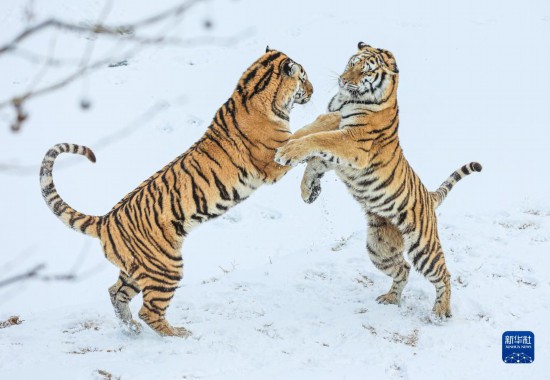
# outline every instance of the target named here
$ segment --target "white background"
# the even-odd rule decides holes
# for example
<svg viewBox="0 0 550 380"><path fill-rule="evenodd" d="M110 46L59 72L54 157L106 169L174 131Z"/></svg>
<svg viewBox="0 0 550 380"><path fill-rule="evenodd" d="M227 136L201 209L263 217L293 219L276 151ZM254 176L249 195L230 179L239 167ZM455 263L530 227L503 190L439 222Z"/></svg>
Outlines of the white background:
<svg viewBox="0 0 550 380"><path fill-rule="evenodd" d="M488 378L520 376L539 380L548 375L550 350L550 270L549 131L550 3L546 1L391 1L216 1L197 5L176 24L167 23L142 30L143 35L196 39L186 46L166 44L139 47L110 38L50 31L26 40L15 53L0 55L0 102L31 88L37 89L73 72L78 66L68 65L46 69L37 81L43 66L23 58L30 53L77 63L92 45L92 60L112 55L114 64L126 58L129 65L100 69L59 91L28 102L29 119L17 135L8 130L12 110L0 108L0 281L45 262L44 276L77 272L77 281L31 280L0 288L0 321L19 314L24 323L0 330L0 379L57 378L102 378L97 369L125 379L266 378L284 379L441 378ZM199 139L219 106L230 96L241 73L269 47L283 51L305 67L316 91L310 104L294 107L290 123L294 131L323 112L336 89L336 80L359 41L393 51L400 69L400 139L408 161L430 189L435 189L452 171L471 160L483 163L483 172L462 180L438 211L440 233L452 281L453 319L440 323L431 317L434 288L420 275L412 272L400 307L378 305L374 298L388 289L392 281L374 268L365 253L365 220L359 208L333 174L325 176L322 196L311 206L301 202L298 186L304 167L295 168L278 185L259 189L250 199L221 218L197 228L184 243L185 276L168 312L171 323L188 327L194 334L190 339L160 338L147 328L139 337L124 336L115 319L106 289L117 279L117 270L104 259L98 242L67 229L53 216L42 200L38 180L38 166L48 147L63 141L91 146L99 160L94 166L81 157L66 155L58 159L54 179L61 196L80 212L103 215L124 195ZM105 0L58 1L34 1L35 22L53 16L76 23L94 23L106 7ZM505 365L501 359L501 334L508 330L529 330L535 332L535 363L528 365ZM178 3L174 1L115 1L104 22L111 25L135 22ZM16 0L0 2L0 46L15 37L26 25L24 10L31 1ZM82 98L89 99L92 107L85 112L78 107ZM131 305L135 315L140 306L139 297ZM205 20L213 22L213 29L204 29Z"/></svg>

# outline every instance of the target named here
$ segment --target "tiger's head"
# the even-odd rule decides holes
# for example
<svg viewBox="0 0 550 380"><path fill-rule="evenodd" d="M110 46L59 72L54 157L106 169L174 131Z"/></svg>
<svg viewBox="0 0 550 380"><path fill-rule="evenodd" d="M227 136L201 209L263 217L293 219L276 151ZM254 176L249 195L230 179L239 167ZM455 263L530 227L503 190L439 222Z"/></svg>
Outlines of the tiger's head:
<svg viewBox="0 0 550 380"><path fill-rule="evenodd" d="M246 107L252 107L275 117L288 121L290 112L294 103L303 104L309 101L313 93L313 86L309 81L306 73L302 66L281 52L267 48L265 54L250 66L241 78L237 87L237 92L240 96L242 104Z"/></svg>
<svg viewBox="0 0 550 380"><path fill-rule="evenodd" d="M354 101L354 100L377 104L383 103L394 93L397 87L399 71L394 57L392 53L386 50L372 47L360 41L358 47L359 51L350 58L344 71L340 76L338 80L340 97L347 98L347 100Z"/></svg>

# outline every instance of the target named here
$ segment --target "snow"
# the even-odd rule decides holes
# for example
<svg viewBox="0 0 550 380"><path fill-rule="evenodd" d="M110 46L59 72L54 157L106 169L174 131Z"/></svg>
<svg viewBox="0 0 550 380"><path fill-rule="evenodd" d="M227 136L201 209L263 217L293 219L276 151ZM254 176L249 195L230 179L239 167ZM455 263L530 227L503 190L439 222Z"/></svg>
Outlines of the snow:
<svg viewBox="0 0 550 380"><path fill-rule="evenodd" d="M78 61L92 40L94 60L114 53L113 64L126 59L129 65L100 69L64 89L28 102L29 119L17 135L9 131L10 110L0 110L0 163L22 168L0 170L1 230L0 281L43 262L47 276L77 272L76 281L28 280L0 288L0 323L17 314L24 322L0 330L0 379L104 379L109 375L123 379L250 379L475 378L548 378L550 350L550 259L549 142L550 66L550 3L543 1L423 1L366 2L218 0L195 6L180 23L146 29L150 35L168 31L173 38L209 37L206 44L140 46L105 38L49 33L23 43L26 51ZM190 339L161 338L147 328L137 337L124 335L115 318L106 289L117 279L117 269L106 261L97 242L63 227L43 203L38 182L38 165L49 146L65 141L91 146L99 160L94 166L82 157L64 155L58 159L54 179L61 196L80 212L101 215L144 179L189 147L203 132L218 107L228 98L243 70L269 46L283 51L304 66L315 89L311 103L294 108L290 123L295 130L322 113L336 89L336 79L360 40L393 51L400 69L400 135L406 157L429 189L435 189L453 170L470 161L482 162L484 169L460 182L438 210L440 234L452 280L452 319L440 323L431 316L434 293L431 283L412 271L400 307L376 304L375 298L388 290L391 280L373 267L365 252L366 225L361 210L332 173L323 178L323 193L312 206L300 200L299 185L304 166L292 170L280 183L260 189L225 216L195 229L184 243L185 276L169 310L168 321L191 329ZM0 101L31 87L41 67L15 55L0 55ZM54 15L76 22L95 22L105 8L104 0L34 2L38 20ZM501 358L501 335L509 329L535 332L535 361L530 364L504 364ZM138 20L179 3L172 1L114 1L106 21L114 24ZM25 24L23 15L27 0L0 3L1 42L10 41ZM47 69L38 87L71 73L75 66ZM91 108L85 112L78 107L82 98L91 100ZM141 301L138 296L130 305L135 316ZM214 23L211 31L202 27L207 19Z"/></svg>

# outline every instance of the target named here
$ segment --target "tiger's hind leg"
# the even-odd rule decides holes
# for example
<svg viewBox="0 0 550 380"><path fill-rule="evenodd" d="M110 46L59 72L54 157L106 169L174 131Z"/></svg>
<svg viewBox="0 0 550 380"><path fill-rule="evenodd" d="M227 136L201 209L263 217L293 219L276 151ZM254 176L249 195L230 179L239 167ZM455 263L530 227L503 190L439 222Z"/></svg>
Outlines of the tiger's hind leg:
<svg viewBox="0 0 550 380"><path fill-rule="evenodd" d="M448 318L452 316L450 302L451 297L450 274L447 270L442 249L438 242L423 266L417 268L434 286L436 290L436 299L433 308L433 313L440 318Z"/></svg>
<svg viewBox="0 0 550 380"><path fill-rule="evenodd" d="M432 278L428 277L428 278L436 288L436 300L433 309L433 311L436 316L441 318L444 317L448 318L452 316L450 304L451 291L450 282L450 275L445 268L445 272L438 276Z"/></svg>
<svg viewBox="0 0 550 380"><path fill-rule="evenodd" d="M415 268L423 275L434 285L436 292L436 299L433 308L434 315L439 318L452 317L450 302L451 293L450 280L450 275L446 267L443 251L441 247L434 218L434 222L427 226L423 237L419 231L413 231L406 239L412 242L411 248L409 252L409 256Z"/></svg>
<svg viewBox="0 0 550 380"><path fill-rule="evenodd" d="M404 242L401 234L398 229L394 226L386 219L370 213L367 216L368 225L367 240L367 249L370 259L377 268L387 275L393 278L392 286L388 292L377 297L378 302L384 304L399 304L402 292L407 282L410 269L410 264L405 261L403 255Z"/></svg>
<svg viewBox="0 0 550 380"><path fill-rule="evenodd" d="M166 275L163 279L158 279L148 275L144 274L137 280L142 289L143 295L143 305L139 312L139 317L161 336L169 336L188 337L192 333L183 327L177 327L171 326L165 317L166 311L182 277L181 270L177 272L167 271Z"/></svg>
<svg viewBox="0 0 550 380"><path fill-rule="evenodd" d="M115 311L115 315L119 318L123 325L127 327L129 331L138 334L141 332L142 325L133 319L131 313L129 306L129 302L141 291L137 283L121 271L117 282L109 288L109 294Z"/></svg>

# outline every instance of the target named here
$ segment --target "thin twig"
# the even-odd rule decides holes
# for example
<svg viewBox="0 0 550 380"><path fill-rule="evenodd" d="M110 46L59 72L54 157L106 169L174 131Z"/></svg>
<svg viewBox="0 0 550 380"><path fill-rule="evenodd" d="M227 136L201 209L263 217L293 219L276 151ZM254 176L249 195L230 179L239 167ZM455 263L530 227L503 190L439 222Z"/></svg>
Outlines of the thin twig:
<svg viewBox="0 0 550 380"><path fill-rule="evenodd" d="M181 15L198 3L205 2L209 0L188 0L157 14L132 23L111 26L105 25L105 20L111 9L113 1L109 0L106 4L95 24L79 24L63 21L56 18L51 18L34 25L29 26L8 43L0 47L0 57L3 53L11 52L32 62L42 61L41 55L20 49L20 44L26 39L47 29L53 29L75 33L85 33L89 36L98 35L110 36L115 38L121 43L136 43L133 48L128 50L124 56L114 57L122 49L118 45L105 58L91 62L94 44L93 37L89 42L83 55L76 65L77 69L72 73L54 82L37 89L35 87L50 67L59 66L67 66L70 61L66 59L62 60L56 59L51 52L46 56L42 68L30 87L24 92L4 100L0 100L0 109L9 108L13 109L13 119L11 119L11 131L19 131L28 119L26 105L29 100L58 90L72 83L93 71L105 67L114 67L112 62L123 62L132 57L145 45L171 44L182 47L191 47L199 45L230 45L243 38L252 34L253 30L249 28L233 36L226 38L219 38L207 36L185 39L169 37L170 32L181 20ZM157 25L164 20L171 21L158 31L157 36L147 37L135 35L136 30L153 25ZM81 103L82 108L88 108L90 103L84 98ZM7 165L0 165L0 169L6 169ZM0 116L5 119L5 115ZM32 2L29 7L33 6Z"/></svg>
<svg viewBox="0 0 550 380"><path fill-rule="evenodd" d="M24 282L28 280L49 281L79 281L89 277L103 268L105 263L104 262L86 270L80 270L83 266L85 259L89 252L89 244L85 242L71 269L66 272L60 273L51 273L47 274L42 272L46 267L45 263L38 264L22 273L5 279L0 281L0 288L20 282Z"/></svg>
<svg viewBox="0 0 550 380"><path fill-rule="evenodd" d="M243 39L252 35L256 32L256 28L246 28L232 36L226 37L203 36L191 38L163 37L149 38L146 43L155 44L162 43L163 45L181 48L192 48L198 46L220 46L224 47L231 46L235 44ZM45 61L48 66L53 67L73 67L78 66L82 59L72 58L54 58L27 50L21 46L10 53L17 57L25 60L33 64L41 64ZM140 42L133 39L125 39L124 42L134 42L140 44Z"/></svg>
<svg viewBox="0 0 550 380"><path fill-rule="evenodd" d="M17 282L37 277L41 271L45 268L45 264L43 263L37 265L29 270L21 274L0 281L0 287L6 286L14 283Z"/></svg>
<svg viewBox="0 0 550 380"><path fill-rule="evenodd" d="M106 67L113 60L109 59L96 62L93 64L82 68L60 80L52 84L33 91L28 91L21 95L15 97L10 100L0 103L0 108L4 107L10 104L14 107L16 114L16 118L11 127L12 131L19 131L21 126L28 116L24 108L24 104L28 99L37 97L52 92L68 85L83 75L84 73L95 70L102 67Z"/></svg>
<svg viewBox="0 0 550 380"><path fill-rule="evenodd" d="M115 26L106 26L103 21L110 9L110 3L104 8L97 23L92 25L78 24L71 23L52 18L26 28L10 42L0 47L0 56L4 53L12 51L17 48L20 43L31 36L50 28L77 33L99 34L114 37L118 39L129 40L142 44L147 43L157 44L166 40L166 32L155 38L135 36L135 29L154 24L166 19L172 19L176 20L173 24L177 24L178 17L195 4L207 0L189 0L176 6L152 16L130 24ZM78 70L56 82L36 90L28 90L24 93L5 101L0 102L0 108L11 106L15 113L15 118L11 125L11 131L19 131L23 123L29 118L24 105L28 100L57 90L68 85L92 70L107 66L113 61L113 57L90 63L93 45L88 43L88 48L81 60Z"/></svg>
<svg viewBox="0 0 550 380"><path fill-rule="evenodd" d="M57 39L57 35L53 35L51 39L49 44L48 53L44 60L42 64L42 68L40 70L35 76L27 90L29 92L37 85L38 85L52 66L48 64L53 58Z"/></svg>
<svg viewBox="0 0 550 380"><path fill-rule="evenodd" d="M153 42L159 39L149 40L151 39L133 36L135 29L154 24L168 18L178 17L195 4L207 0L189 0L183 3L152 16L133 23L115 26L108 26L100 23L89 25L84 24L80 25L67 22L54 18L50 18L24 30L8 43L0 47L0 55L16 48L18 44L33 35L46 29L53 28L79 33L91 33L117 37L125 36L129 36L138 41L143 42Z"/></svg>

